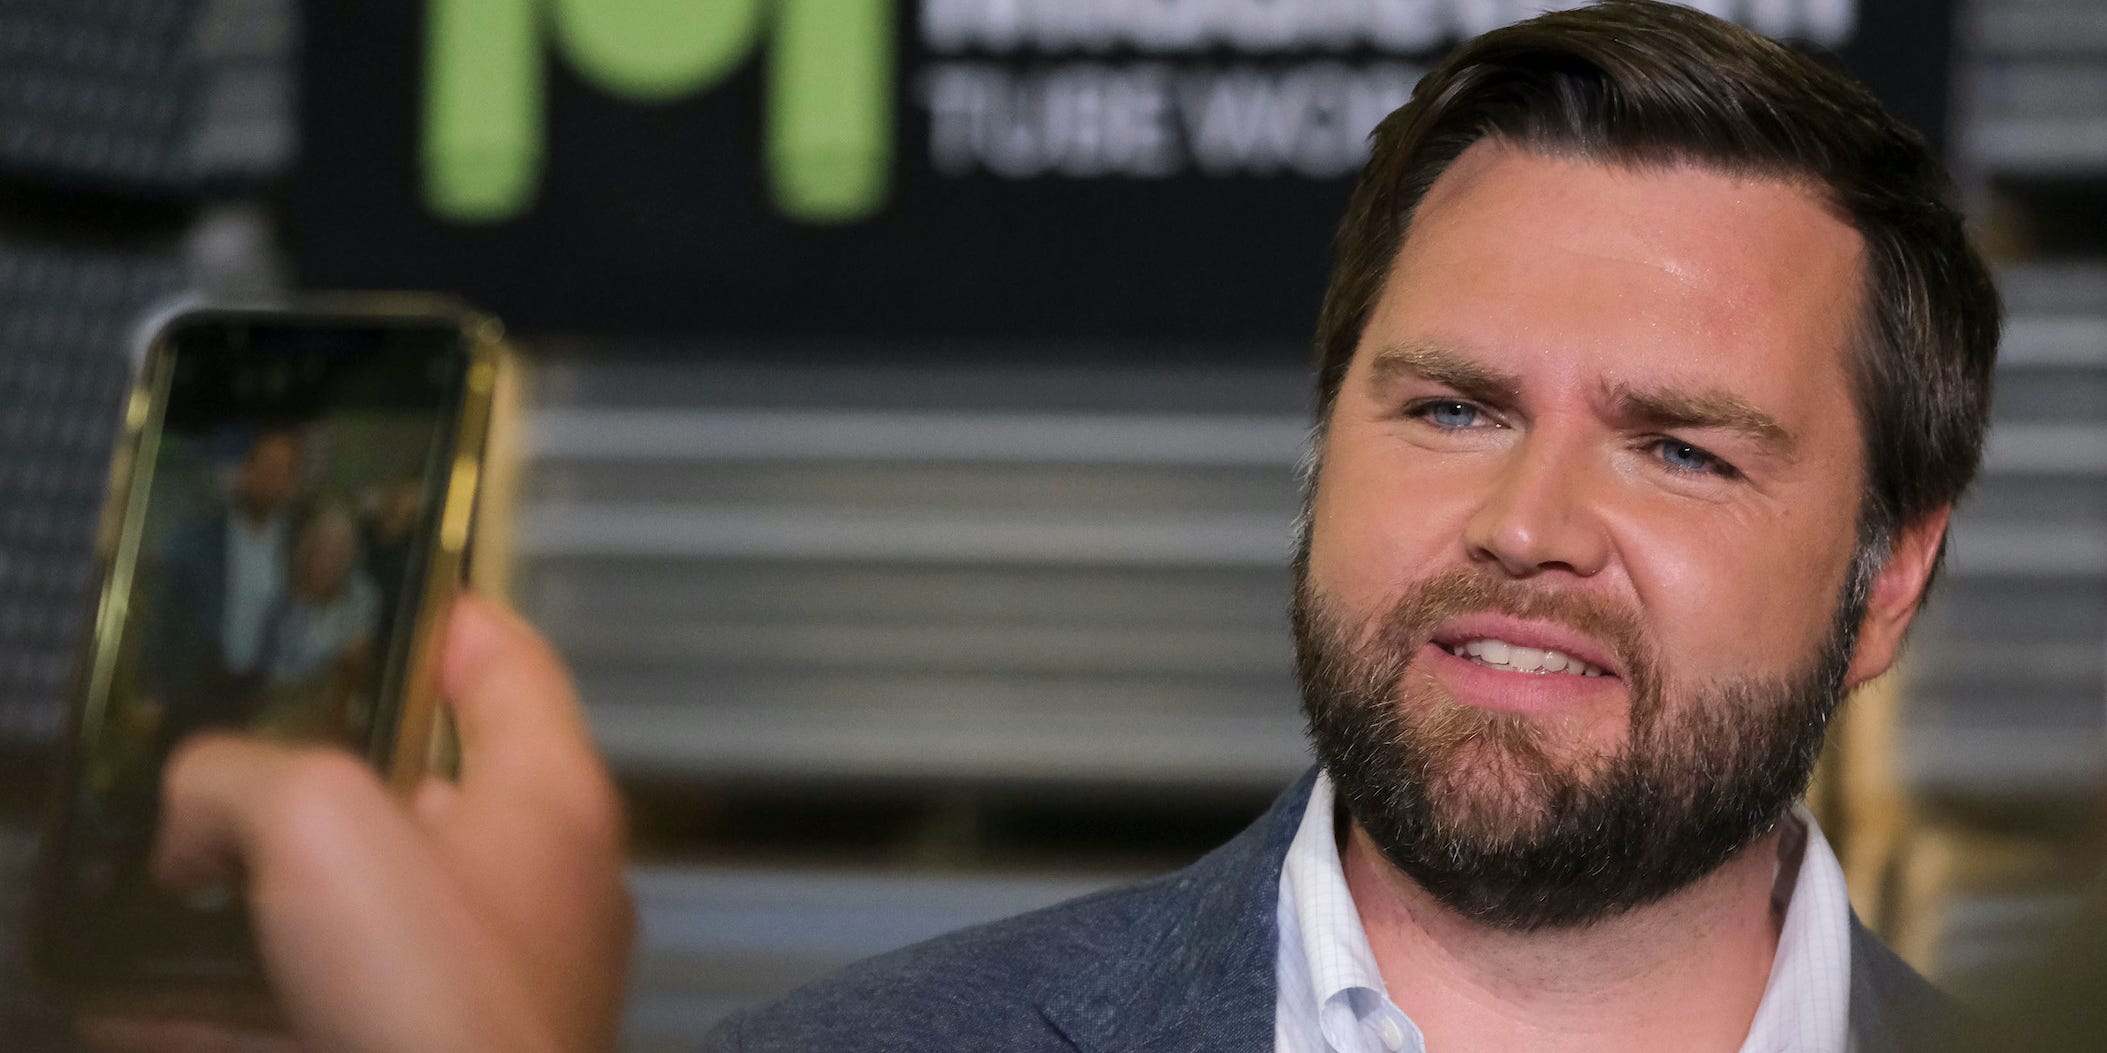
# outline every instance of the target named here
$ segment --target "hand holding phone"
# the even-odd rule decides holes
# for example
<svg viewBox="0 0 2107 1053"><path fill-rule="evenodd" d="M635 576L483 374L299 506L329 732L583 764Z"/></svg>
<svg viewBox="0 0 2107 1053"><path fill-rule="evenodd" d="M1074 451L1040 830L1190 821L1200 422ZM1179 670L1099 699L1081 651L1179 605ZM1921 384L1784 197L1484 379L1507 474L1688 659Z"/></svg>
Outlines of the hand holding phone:
<svg viewBox="0 0 2107 1053"><path fill-rule="evenodd" d="M562 990L536 980L537 968L606 946L607 902L620 900L618 822L560 667L523 624L468 600L453 618L501 354L494 322L450 308L396 299L297 311L199 310L176 315L156 333L131 401L99 550L105 568L90 646L77 684L63 789L47 839L32 939L40 971L80 1013L194 1017L268 1027L283 1009L295 1024L348 1020L337 1009L419 1020L401 1004L355 1000L417 976L432 1014L526 1035L548 1020L576 1020L574 994L596 1004L602 981L568 976ZM482 721L478 757L460 785L427 778L443 663L464 725L485 696L505 697L520 710ZM516 1023L493 1015L501 992L529 991ZM442 628L457 636L441 663Z"/></svg>
<svg viewBox="0 0 2107 1053"><path fill-rule="evenodd" d="M257 939L289 1035L314 1050L600 1051L613 1047L633 919L621 876L622 825L617 796L591 745L582 716L557 657L523 622L493 604L468 596L457 605L446 630L442 683L461 724L462 776L458 786L433 779L406 805L385 792L375 772L340 753L220 735L194 741L171 764L166 816L154 857L158 871L178 887L210 887L243 873ZM90 1023L89 1038L106 1049L232 1048L226 1023L106 1017Z"/></svg>

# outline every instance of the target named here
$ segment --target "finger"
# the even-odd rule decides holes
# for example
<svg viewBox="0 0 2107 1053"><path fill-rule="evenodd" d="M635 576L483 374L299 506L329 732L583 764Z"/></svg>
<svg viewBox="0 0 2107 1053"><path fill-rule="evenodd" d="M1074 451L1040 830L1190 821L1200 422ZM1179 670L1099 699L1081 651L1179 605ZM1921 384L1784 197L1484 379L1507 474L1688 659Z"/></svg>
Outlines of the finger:
<svg viewBox="0 0 2107 1053"><path fill-rule="evenodd" d="M454 711L461 741L463 782L470 785L482 781L499 784L506 793L549 785L552 780L597 779L601 773L583 715L563 666L541 637L522 620L499 605L469 594L457 599L449 619L442 661L442 688Z"/></svg>
<svg viewBox="0 0 2107 1053"><path fill-rule="evenodd" d="M548 947L591 948L590 960L621 962L634 924L620 869L626 830L618 793L596 754L567 675L553 651L522 621L493 603L465 597L454 610L442 665L442 684L454 707L461 741L462 780L454 793L436 790L420 804L420 815L444 815L436 828L464 873L481 874L480 900L529 955L539 955ZM542 1004L562 1009L557 1018L590 1022L616 1020L622 980L620 967L589 976L545 976L536 993ZM581 1047L602 1047L605 1036L577 1035ZM552 915L547 906L552 901L571 905Z"/></svg>
<svg viewBox="0 0 2107 1053"><path fill-rule="evenodd" d="M180 886L261 875L283 865L285 855L327 841L337 825L356 826L358 844L372 841L405 823L391 806L376 773L346 752L311 748L300 749L224 733L205 733L187 739L174 752L164 772L162 820L156 832L152 869L163 882Z"/></svg>
<svg viewBox="0 0 2107 1053"><path fill-rule="evenodd" d="M412 799L412 810L420 822L430 828L443 827L451 818L458 807L460 791L451 781L438 777L427 777L419 785Z"/></svg>
<svg viewBox="0 0 2107 1053"><path fill-rule="evenodd" d="M568 886L598 902L597 888L617 881L626 832L619 795L593 747L568 677L556 655L525 622L495 603L466 595L455 603L442 663L442 684L454 708L461 744L462 774L454 795L435 790L422 817L446 816L427 828L442 830L452 852L472 872L490 876L489 897L520 921L547 927L551 920L540 916L536 889Z"/></svg>
<svg viewBox="0 0 2107 1053"><path fill-rule="evenodd" d="M484 1027L516 1017L506 1028L538 1025L532 1007L504 1002L524 986L501 944L493 941L444 864L371 768L345 751L290 748L219 734L186 742L169 767L155 861L156 875L175 882L242 871L257 941L282 1007L299 1033L330 1049L405 1049L480 1048L461 1030L467 1020ZM373 1005L394 1007L376 1016Z"/></svg>
<svg viewBox="0 0 2107 1053"><path fill-rule="evenodd" d="M180 889L241 878L245 868L244 853L251 844L257 824L251 812L263 798L245 793L245 788L267 783L270 773L287 763L288 748L217 731L187 737L172 753L163 772L163 803L151 858L152 872L161 883Z"/></svg>

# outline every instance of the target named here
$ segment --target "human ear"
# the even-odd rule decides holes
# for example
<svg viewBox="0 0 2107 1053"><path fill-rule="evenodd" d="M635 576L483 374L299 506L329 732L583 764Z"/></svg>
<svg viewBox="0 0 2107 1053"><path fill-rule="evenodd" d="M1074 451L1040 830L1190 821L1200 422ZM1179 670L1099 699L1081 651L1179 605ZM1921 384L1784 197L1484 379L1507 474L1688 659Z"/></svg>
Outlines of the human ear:
<svg viewBox="0 0 2107 1053"><path fill-rule="evenodd" d="M1846 692L1886 672L1893 665L1909 626L1919 606L1944 540L1952 506L1944 505L1918 518L1901 529L1873 582L1844 685Z"/></svg>

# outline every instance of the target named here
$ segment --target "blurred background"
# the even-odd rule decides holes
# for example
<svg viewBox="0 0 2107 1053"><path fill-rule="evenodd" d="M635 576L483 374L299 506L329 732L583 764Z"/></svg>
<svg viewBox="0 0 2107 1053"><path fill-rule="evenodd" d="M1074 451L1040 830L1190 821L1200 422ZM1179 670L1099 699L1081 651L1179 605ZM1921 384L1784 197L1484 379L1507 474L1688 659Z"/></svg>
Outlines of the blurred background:
<svg viewBox="0 0 2107 1053"><path fill-rule="evenodd" d="M530 365L498 454L518 470L484 522L485 567L572 660L596 732L633 802L641 926L626 1048L683 1048L723 1014L869 953L1181 865L1236 831L1305 766L1284 610L1295 465L1308 424L1307 344L1335 223L1368 129L1454 41L1544 8L1534 1L1077 3L1072 0L0 0L0 776L16 829L2 844L11 917L89 595L89 540L141 312L176 293L253 296L321 289L446 290L504 317ZM1976 990L2073 917L2096 868L2098 803L2107 799L2107 9L2094 0L1713 0L1700 6L1832 54L1941 145L2000 272L2011 313L1986 474L1955 524L1953 559L1901 671L1853 700L1811 799L1844 859L1860 914L1924 971ZM56 1019L8 958L0 1002L10 1036L56 1035Z"/></svg>

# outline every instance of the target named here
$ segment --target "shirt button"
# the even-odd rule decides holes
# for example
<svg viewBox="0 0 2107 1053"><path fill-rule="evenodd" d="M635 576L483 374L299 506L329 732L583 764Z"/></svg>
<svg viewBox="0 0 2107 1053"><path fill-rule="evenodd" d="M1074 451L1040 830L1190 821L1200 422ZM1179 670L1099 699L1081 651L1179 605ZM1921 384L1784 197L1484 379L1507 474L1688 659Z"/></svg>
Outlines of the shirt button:
<svg viewBox="0 0 2107 1053"><path fill-rule="evenodd" d="M1401 1050L1405 1042L1404 1032L1395 1019L1385 1017L1380 1020L1379 1027L1382 1040L1387 1047L1393 1051Z"/></svg>

